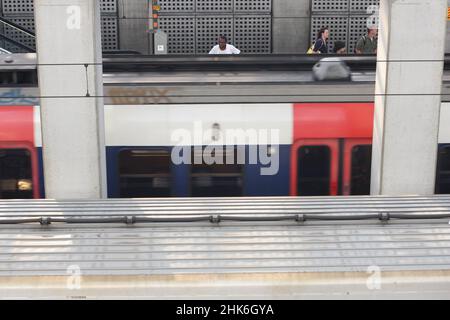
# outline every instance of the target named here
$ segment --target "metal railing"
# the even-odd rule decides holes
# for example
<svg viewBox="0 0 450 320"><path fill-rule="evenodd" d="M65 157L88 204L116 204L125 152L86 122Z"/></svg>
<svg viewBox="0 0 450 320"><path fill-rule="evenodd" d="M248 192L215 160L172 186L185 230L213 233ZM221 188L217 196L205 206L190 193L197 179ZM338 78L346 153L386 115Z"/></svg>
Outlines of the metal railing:
<svg viewBox="0 0 450 320"><path fill-rule="evenodd" d="M36 37L34 33L11 21L0 16L0 24L1 26L5 26L13 29L17 31L22 35L24 35L31 38L31 39L35 40ZM35 52L36 50L35 48L23 43L11 38L4 34L4 28L0 29L1 30L3 29L3 33L0 33L0 38L15 46L16 46L28 52Z"/></svg>

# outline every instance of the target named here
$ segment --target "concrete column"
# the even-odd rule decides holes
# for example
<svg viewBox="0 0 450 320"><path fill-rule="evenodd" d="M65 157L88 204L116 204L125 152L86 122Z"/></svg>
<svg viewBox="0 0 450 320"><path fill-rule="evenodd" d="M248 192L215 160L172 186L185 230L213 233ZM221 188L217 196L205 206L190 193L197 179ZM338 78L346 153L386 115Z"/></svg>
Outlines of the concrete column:
<svg viewBox="0 0 450 320"><path fill-rule="evenodd" d="M152 33L148 31L149 25L149 0L119 0L118 4L119 6L119 25L120 49L125 50L136 50L143 54L153 54L153 40Z"/></svg>
<svg viewBox="0 0 450 320"><path fill-rule="evenodd" d="M436 168L441 88L446 31L447 0L381 0L379 16L380 27L378 47L378 61L376 80L376 88L371 189L372 195L400 195L411 194L428 195L434 193Z"/></svg>
<svg viewBox="0 0 450 320"><path fill-rule="evenodd" d="M103 98L97 98L103 96L102 69L101 26L99 0L36 0L34 4L37 42L39 86L41 98L41 112L43 147L45 186L47 198L62 199L83 199L102 198L106 196L106 171L104 133Z"/></svg>
<svg viewBox="0 0 450 320"><path fill-rule="evenodd" d="M289 53L294 54L306 52L310 46L310 35L311 13L310 8L311 4L311 0L273 0L273 14L272 33L273 53Z"/></svg>

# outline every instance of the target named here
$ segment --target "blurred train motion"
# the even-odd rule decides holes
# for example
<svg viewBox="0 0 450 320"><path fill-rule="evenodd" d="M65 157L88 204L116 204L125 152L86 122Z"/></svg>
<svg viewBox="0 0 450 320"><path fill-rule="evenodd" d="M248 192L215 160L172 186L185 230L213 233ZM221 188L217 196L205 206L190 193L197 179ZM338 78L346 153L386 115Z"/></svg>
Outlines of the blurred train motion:
<svg viewBox="0 0 450 320"><path fill-rule="evenodd" d="M298 58L280 57L281 64L274 57L271 70L263 58L256 64L243 65L246 57L232 58L224 57L218 65L206 60L210 68L199 68L201 57L189 65L178 62L178 70L173 69L165 56L157 67L148 62L136 62L128 57L126 66L113 58L105 60L104 70L106 146L108 182L108 196L112 198L129 197L267 196L283 196L364 195L370 193L371 149L373 124L374 58L349 57L347 62L352 70L351 81L315 82L311 71L315 57ZM0 89L0 199L42 198L45 194L43 176L42 145L36 67L27 66L18 58L2 68L2 83ZM195 159L198 145L204 147L220 139L220 135L227 130L279 130L279 144L270 146L269 153L280 161L278 169L274 175L261 175L262 164L248 163L251 143L233 146L237 150L244 150L246 162L206 164L204 160L191 164L174 164L170 155L177 142L172 139L173 132L181 129L194 135L195 123L200 123L204 129L211 129L214 134L204 136L200 142L192 140L188 145ZM450 108L448 74L444 71L441 118L436 179L436 193L450 193ZM228 157L225 151L217 157Z"/></svg>

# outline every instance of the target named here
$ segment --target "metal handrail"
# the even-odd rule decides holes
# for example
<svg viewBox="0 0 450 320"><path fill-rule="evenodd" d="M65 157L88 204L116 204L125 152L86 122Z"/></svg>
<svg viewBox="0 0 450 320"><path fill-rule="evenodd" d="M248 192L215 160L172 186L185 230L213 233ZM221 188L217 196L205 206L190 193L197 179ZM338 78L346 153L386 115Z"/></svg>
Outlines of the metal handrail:
<svg viewBox="0 0 450 320"><path fill-rule="evenodd" d="M0 34L0 38L1 38L7 41L16 46L21 47L21 48L26 50L30 52L35 52L35 49L17 41L10 38L4 35Z"/></svg>
<svg viewBox="0 0 450 320"><path fill-rule="evenodd" d="M0 17L0 23L1 23L12 28L17 30L23 34L24 34L30 37L31 37L34 41L36 37L34 33L11 21L2 17ZM3 34L0 34L0 38L5 40L8 42L29 52L35 52L35 48L29 46L25 44L19 42Z"/></svg>
<svg viewBox="0 0 450 320"><path fill-rule="evenodd" d="M262 215L240 215L236 214L210 215L173 215L169 216L165 215L131 216L79 217L44 216L38 217L26 217L0 218L0 225L27 224L33 223L44 225L49 225L53 223L78 224L100 224L123 223L129 225L139 223L178 223L201 222L209 222L213 224L218 224L223 221L246 222L272 222L291 221L295 222L320 221L345 221L378 220L383 222L387 222L391 220L427 220L450 219L450 213L428 214L395 214L385 212L374 214L338 214L334 215L324 214L300 214L288 215L284 214Z"/></svg>
<svg viewBox="0 0 450 320"><path fill-rule="evenodd" d="M26 34L34 39L36 38L35 34L32 32L26 29L19 25L14 23L9 20L5 19L4 17L0 17L0 22L5 24Z"/></svg>

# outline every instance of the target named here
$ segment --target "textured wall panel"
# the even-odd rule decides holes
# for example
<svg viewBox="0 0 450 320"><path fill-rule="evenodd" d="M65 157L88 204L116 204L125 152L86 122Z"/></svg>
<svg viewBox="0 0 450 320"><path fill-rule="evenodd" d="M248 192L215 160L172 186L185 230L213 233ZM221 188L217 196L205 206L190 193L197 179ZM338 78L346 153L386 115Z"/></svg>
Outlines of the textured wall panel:
<svg viewBox="0 0 450 320"><path fill-rule="evenodd" d="M33 0L2 0L3 13L4 15L29 13L32 14L34 10L33 5Z"/></svg>
<svg viewBox="0 0 450 320"><path fill-rule="evenodd" d="M349 0L313 0L312 3L312 11L315 12L347 12L349 8Z"/></svg>
<svg viewBox="0 0 450 320"><path fill-rule="evenodd" d="M374 6L379 6L379 4L380 0L350 0L350 10L351 12L364 13L368 13L367 11L369 7Z"/></svg>
<svg viewBox="0 0 450 320"><path fill-rule="evenodd" d="M232 12L233 10L233 0L196 0L196 8L197 12L212 12L225 13Z"/></svg>
<svg viewBox="0 0 450 320"><path fill-rule="evenodd" d="M195 10L195 0L159 0L159 3L161 7L160 13L177 13L194 12Z"/></svg>
<svg viewBox="0 0 450 320"><path fill-rule="evenodd" d="M253 12L260 13L271 12L272 8L272 0L234 0L235 4L234 4L236 13L237 12Z"/></svg>
<svg viewBox="0 0 450 320"><path fill-rule="evenodd" d="M168 54L195 54L195 18L191 16L161 16L160 19L160 29L168 34Z"/></svg>
<svg viewBox="0 0 450 320"><path fill-rule="evenodd" d="M118 48L118 32L117 28L118 22L116 17L111 17L105 16L103 17L102 18L102 46L103 50L117 50Z"/></svg>
<svg viewBox="0 0 450 320"><path fill-rule="evenodd" d="M117 0L101 0L100 4L102 15L102 42L104 50L114 50L118 49L118 31L117 10L118 12ZM1 1L3 11L2 13L5 18L19 25L32 32L35 30L34 21L34 13L33 0L3 0ZM35 47L35 40L31 37L13 28L5 26L4 29L4 34L14 40L24 44L33 48ZM19 48L11 44L5 43L5 49L15 52L24 52L24 49Z"/></svg>
<svg viewBox="0 0 450 320"><path fill-rule="evenodd" d="M117 0L100 0L101 12L106 13L114 13L118 11L117 4Z"/></svg>
<svg viewBox="0 0 450 320"><path fill-rule="evenodd" d="M14 28L8 26L4 26L4 32L5 36L30 47L35 49L35 39L32 37ZM34 17L30 17L28 18L9 18L10 21L17 24L31 32L35 32ZM24 49L17 47L12 44L5 41L5 49L12 52L27 52Z"/></svg>
<svg viewBox="0 0 450 320"><path fill-rule="evenodd" d="M228 39L229 44L234 42L233 34L233 20L232 16L226 16L223 15L219 16L197 16L196 23L197 54L205 54L209 52L213 46L217 44L219 34L220 35L225 35Z"/></svg>
<svg viewBox="0 0 450 320"><path fill-rule="evenodd" d="M271 53L271 16L256 16L252 15L250 16L237 16L235 19L235 45L244 53Z"/></svg>

